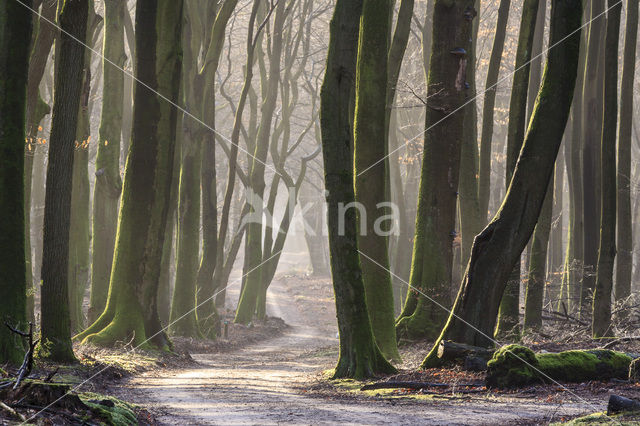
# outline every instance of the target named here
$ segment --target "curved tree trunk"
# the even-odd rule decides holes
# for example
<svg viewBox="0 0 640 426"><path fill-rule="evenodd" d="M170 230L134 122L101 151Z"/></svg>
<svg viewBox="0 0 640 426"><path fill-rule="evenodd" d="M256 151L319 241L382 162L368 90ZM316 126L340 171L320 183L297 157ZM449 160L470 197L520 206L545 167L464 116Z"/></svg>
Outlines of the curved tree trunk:
<svg viewBox="0 0 640 426"><path fill-rule="evenodd" d="M443 339L480 346L488 346L493 343L492 336L501 298L512 270L534 229L554 167L555 160L562 138L570 109L577 69L580 36L581 0L552 0L550 45L563 41L550 50L541 88L514 175L501 208L491 222L474 241L471 258L453 309L448 321L436 343L421 366L428 367L437 364L437 351L439 342Z"/></svg>
<svg viewBox="0 0 640 426"><path fill-rule="evenodd" d="M526 127L527 93L529 77L531 54L535 31L539 0L525 0L523 6L515 65L515 72L513 80L509 109L509 116L507 142L506 187L509 187L524 139ZM504 292L500 306L497 326L495 331L496 335L518 334L519 318L520 276L520 263L516 262Z"/></svg>

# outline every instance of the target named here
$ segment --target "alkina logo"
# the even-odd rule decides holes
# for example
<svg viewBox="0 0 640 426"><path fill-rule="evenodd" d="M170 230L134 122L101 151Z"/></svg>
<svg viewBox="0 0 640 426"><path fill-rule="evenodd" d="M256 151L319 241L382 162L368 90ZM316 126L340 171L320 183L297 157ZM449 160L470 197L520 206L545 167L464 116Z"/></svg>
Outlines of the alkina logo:
<svg viewBox="0 0 640 426"><path fill-rule="evenodd" d="M287 214L290 222L289 233L294 235L301 230L308 236L318 236L318 230L309 223L308 219L311 212L315 209L321 208L323 216L327 217L328 209L326 201L320 203L308 200L298 203L297 190L289 186L287 196L286 208L282 215ZM262 225L266 223L273 225L280 234L288 231L279 227L280 221L276 221L273 212L268 209L267 205L261 196L249 188L246 192L246 201L250 211L242 218L241 227L256 224ZM376 215L373 224L372 234L384 237L396 236L400 234L399 226L400 210L394 202L381 202L376 205L376 209L372 214ZM346 215L350 209L355 209L358 220L358 234L366 237L369 233L367 226L367 220L370 214L362 203L356 202L338 203L337 209L338 219L338 235L345 235ZM327 226L321 226L322 234L327 235Z"/></svg>

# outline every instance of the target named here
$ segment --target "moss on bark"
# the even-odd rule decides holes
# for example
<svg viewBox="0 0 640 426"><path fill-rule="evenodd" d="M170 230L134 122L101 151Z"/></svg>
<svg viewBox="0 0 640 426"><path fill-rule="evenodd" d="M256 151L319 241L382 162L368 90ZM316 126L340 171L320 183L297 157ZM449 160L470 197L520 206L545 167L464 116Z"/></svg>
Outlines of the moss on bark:
<svg viewBox="0 0 640 426"><path fill-rule="evenodd" d="M325 183L327 189L329 242L331 257L331 266L340 340L340 353L333 377L363 378L396 370L384 358L374 340L366 304L358 251L355 214L351 208L344 215L344 233L339 232L340 223L339 204L345 205L354 201L352 158L353 133L352 128L352 108L357 51L359 20L362 9L362 0L337 0L330 28L330 33L326 72L321 92L321 121Z"/></svg>
<svg viewBox="0 0 640 426"><path fill-rule="evenodd" d="M177 111L169 102L161 102L155 90L174 103L178 100L180 76L182 1L164 0L138 0L136 17L136 49L137 55L135 99L132 140L127 161L109 294L104 312L89 328L75 338L101 345L113 345L116 341L133 338L134 344L165 348L170 344L163 332L157 312L157 296L163 244L169 205L176 134Z"/></svg>
<svg viewBox="0 0 640 426"><path fill-rule="evenodd" d="M122 182L120 174L120 156L124 90L124 77L122 71L112 64L120 68L124 66L126 59L124 44L124 17L126 5L125 0L106 0L105 4L103 62L103 94L96 162L96 176L93 196L92 245L91 288L88 321L93 322L102 312L106 304L114 252L118 214L118 203L122 189Z"/></svg>
<svg viewBox="0 0 640 426"><path fill-rule="evenodd" d="M563 135L571 103L577 70L579 46L579 30L582 10L580 0L561 1L555 0L552 5L550 43L564 40L549 53L542 84L520 157L503 204L490 224L475 239L469 264L453 309L441 334L422 366L429 367L438 364L437 353L439 341L443 339L479 346L490 346L493 342L491 336L495 328L496 317L508 278L533 232L554 167L555 160Z"/></svg>

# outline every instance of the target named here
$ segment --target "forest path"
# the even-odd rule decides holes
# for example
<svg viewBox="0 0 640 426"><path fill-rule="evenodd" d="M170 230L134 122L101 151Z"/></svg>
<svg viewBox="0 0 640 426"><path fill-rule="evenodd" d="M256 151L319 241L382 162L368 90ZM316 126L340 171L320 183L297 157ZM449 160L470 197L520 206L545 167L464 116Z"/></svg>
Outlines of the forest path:
<svg viewBox="0 0 640 426"><path fill-rule="evenodd" d="M282 335L233 352L210 354L192 354L193 358L202 364L202 368L153 372L134 379L129 383L139 404L155 407L160 424L179 425L221 424L225 425L250 424L268 425L277 424L501 424L512 422L533 421L553 418L557 420L564 415L574 415L594 411L594 407L583 403L545 403L538 400L473 398L470 402L457 399L415 402L380 400L330 399L304 395L299 391L319 370L330 368L335 361L335 330L330 330L317 315L308 315L312 310L308 303L327 303L327 300L319 301L306 300L300 303L301 297L294 298L285 284L276 279L269 291L268 315L280 317L292 326ZM305 282L298 282L296 286L305 286ZM327 309L327 314L331 315L333 309Z"/></svg>

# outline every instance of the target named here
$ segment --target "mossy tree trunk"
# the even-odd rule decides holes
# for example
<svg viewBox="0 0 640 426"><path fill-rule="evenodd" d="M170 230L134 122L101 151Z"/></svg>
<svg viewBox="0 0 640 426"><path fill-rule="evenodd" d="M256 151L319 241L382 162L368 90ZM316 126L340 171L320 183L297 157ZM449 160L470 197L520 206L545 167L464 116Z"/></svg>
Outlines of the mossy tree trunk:
<svg viewBox="0 0 640 426"><path fill-rule="evenodd" d="M616 160L616 144L618 111L617 96L618 70L618 47L620 26L621 2L614 3L608 0L607 4L608 8L606 30L604 70L605 74L604 83L604 106L603 129L601 139L600 167L601 171L601 191L600 238L598 254L597 272L592 315L592 333L594 337L611 336L611 299L613 287L613 276L616 251L616 202L617 196L616 179L617 175Z"/></svg>
<svg viewBox="0 0 640 426"><path fill-rule="evenodd" d="M614 293L616 301L624 300L631 294L631 284L633 241L633 231L632 227L630 179L631 175L631 147L633 108L633 84L635 72L635 66L638 20L638 2L634 0L627 1L624 46L624 54L620 95L620 113L618 141L617 202L617 245L616 278Z"/></svg>
<svg viewBox="0 0 640 426"><path fill-rule="evenodd" d="M2 76L0 80L0 215L3 219L0 223L0 274L3 278L0 284L0 316L21 329L25 329L27 325L26 298L27 291L24 225L25 221L23 180L24 176L25 135L28 71L32 23L31 12L20 3L7 1L0 3L0 72ZM0 331L0 363L8 363L19 364L24 354L21 338L4 327Z"/></svg>
<svg viewBox="0 0 640 426"><path fill-rule="evenodd" d="M387 148L390 154L387 164L389 177L388 200L396 204L399 215L397 224L398 228L397 235L390 239L389 252L394 309L394 313L400 313L403 299L406 295L406 285L402 282L409 279L411 236L409 221L411 220L406 207L405 192L402 185L401 164L397 127L397 120L396 95L399 78L411 28L411 21L414 14L414 0L402 0L399 7L394 31L390 46L387 65L388 75L385 116L386 129L384 134L388 137Z"/></svg>
<svg viewBox="0 0 640 426"><path fill-rule="evenodd" d="M88 329L75 337L86 342L111 346L118 340L133 339L133 344L164 348L169 344L162 330L157 311L157 295L163 244L169 205L176 135L177 110L168 102L160 100L161 95L175 104L178 100L180 76L182 1L159 0L138 0L136 11L136 80L132 140L125 170L125 176L109 295L104 312Z"/></svg>
<svg viewBox="0 0 640 426"><path fill-rule="evenodd" d="M527 93L529 79L531 54L535 31L539 0L525 0L522 11L515 65L516 73L514 74L509 109L509 115L507 141L507 157L505 182L507 189L512 179L518 157L524 140L526 127ZM520 265L520 263L516 262L509 280L503 294L498 317L498 321L495 333L499 335L519 334Z"/></svg>
<svg viewBox="0 0 640 426"><path fill-rule="evenodd" d="M42 281L41 300L41 356L57 362L70 362L75 360L71 344L71 338L68 287L69 240L74 150L82 86L85 49L77 40L84 41L86 37L88 14L88 0L65 0L60 6L59 22L62 29L56 48L57 65L55 75L55 90L47 171L44 220Z"/></svg>
<svg viewBox="0 0 640 426"><path fill-rule="evenodd" d="M176 253L176 277L169 322L171 334L189 337L201 337L196 311L196 281L200 251L201 168L202 162L203 139L211 131L190 116L184 116L183 124L178 196ZM199 55L208 40L211 27L205 27L206 23L214 21L216 12L216 5L199 2L186 3L185 16L185 24L183 30L183 93L185 109L211 127L211 121L202 107L205 100L206 87L213 84L212 79L200 73Z"/></svg>
<svg viewBox="0 0 640 426"><path fill-rule="evenodd" d="M387 201L385 188L389 188L388 175L388 161L385 157L387 150L386 123L387 87L388 83L387 66L392 5L389 0L364 0L360 28L356 77L354 132L354 175L355 199L363 208L358 217L359 229L365 231L358 234L358 247L366 255L360 258L367 305L373 333L379 348L388 359L399 359L395 333L392 283L389 270L388 237L384 232L388 229L381 226L379 214L387 212L378 208L380 203Z"/></svg>
<svg viewBox="0 0 640 426"><path fill-rule="evenodd" d="M126 59L124 40L124 14L128 13L125 0L105 0L104 40L103 49L103 94L96 162L92 225L92 249L93 257L91 269L91 289L88 319L91 324L103 311L106 303L116 237L118 214L118 204L122 188L122 181L120 173L120 157L123 111L124 87L124 75L118 67L124 67Z"/></svg>
<svg viewBox="0 0 640 426"><path fill-rule="evenodd" d="M427 106L425 122L425 140L419 193L410 282L411 287L403 310L397 322L397 331L400 336L412 338L421 337L436 337L446 319L446 311L442 308L450 306L450 291L452 279L453 248L460 159L460 143L463 131L464 111L456 111L467 99L466 79L467 63L466 53L470 48L470 39L472 32L472 21L474 16L473 1L467 0L446 1L436 0L434 7L432 49L428 79Z"/></svg>
<svg viewBox="0 0 640 426"><path fill-rule="evenodd" d="M443 339L480 346L490 346L493 342L492 337L500 302L510 274L535 227L554 168L554 163L562 138L569 113L577 70L580 35L581 0L553 0L551 12L550 45L563 41L549 52L542 83L532 117L517 165L503 204L492 221L475 239L469 264L453 309L441 334L422 366L427 367L437 364L437 350L439 342Z"/></svg>
<svg viewBox="0 0 640 426"><path fill-rule="evenodd" d="M331 257L331 266L340 340L340 356L333 376L337 378L344 377L363 378L396 370L385 359L375 343L368 314L358 252L355 212L351 208L340 219L339 204L345 205L354 201L352 157L353 141L352 105L354 97L359 23L362 10L362 0L337 0L331 24L326 70L321 92L321 122L325 179L325 186L327 190L329 242ZM340 222L344 223L344 233L339 230Z"/></svg>
<svg viewBox="0 0 640 426"><path fill-rule="evenodd" d="M91 99L91 83L92 77L90 56L86 55L83 76L83 82L76 134L73 169L70 226L69 259L69 291L71 330L73 334L80 332L84 328L85 319L83 311L83 302L90 275L90 203L90 186L88 170L89 165L90 121L92 104ZM90 45L95 45L103 22L102 18L94 12L94 0L90 0L90 5L87 29L87 40Z"/></svg>

